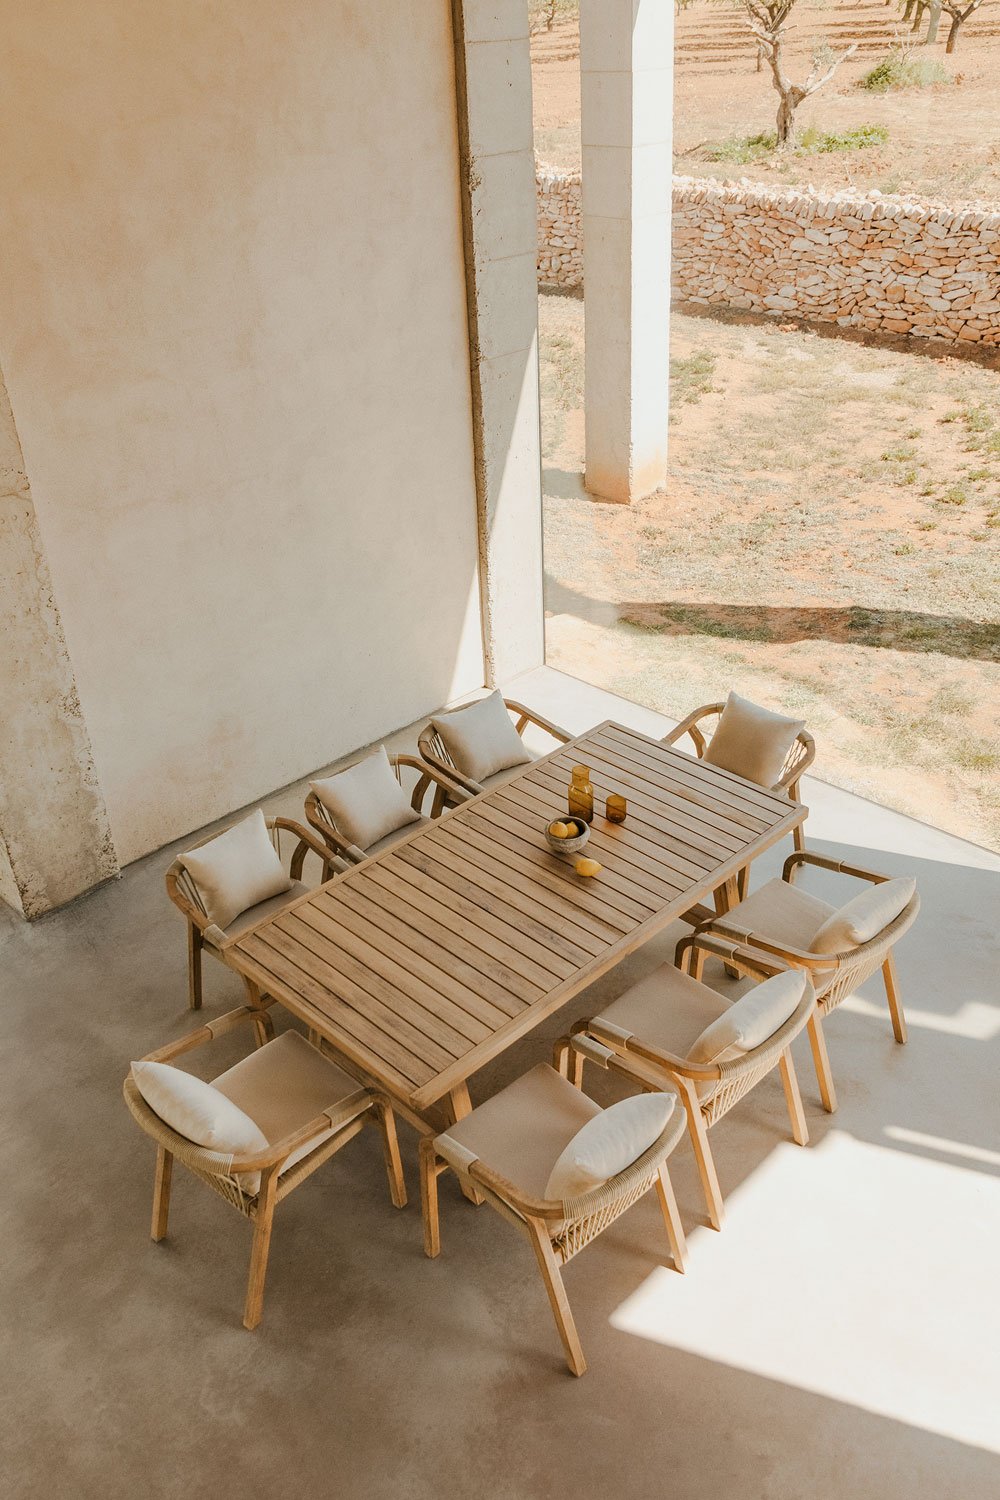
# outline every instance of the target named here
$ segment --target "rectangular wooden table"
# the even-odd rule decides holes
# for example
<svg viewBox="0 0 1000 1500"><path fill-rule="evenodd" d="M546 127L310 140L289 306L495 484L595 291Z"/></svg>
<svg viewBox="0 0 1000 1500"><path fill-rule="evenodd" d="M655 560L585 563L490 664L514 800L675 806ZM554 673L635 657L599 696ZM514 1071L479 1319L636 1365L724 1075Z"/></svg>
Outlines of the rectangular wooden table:
<svg viewBox="0 0 1000 1500"><path fill-rule="evenodd" d="M738 871L802 822L804 807L608 720L518 772L512 779L409 834L389 849L313 891L227 948L226 960L261 991L272 996L393 1097L410 1118L436 1129L469 1111L467 1078L664 926L733 879ZM595 792L595 815L586 851L603 865L597 878L583 878L545 843L544 826L564 811L572 766L589 765ZM627 822L613 826L603 816L604 795L617 790L628 798Z"/></svg>

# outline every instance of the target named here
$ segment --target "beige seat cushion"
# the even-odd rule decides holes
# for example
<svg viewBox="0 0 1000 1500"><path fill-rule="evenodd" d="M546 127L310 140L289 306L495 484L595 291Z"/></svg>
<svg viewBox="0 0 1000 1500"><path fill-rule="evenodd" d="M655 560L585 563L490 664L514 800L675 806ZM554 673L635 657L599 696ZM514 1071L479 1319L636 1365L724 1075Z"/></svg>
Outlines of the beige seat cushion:
<svg viewBox="0 0 1000 1500"><path fill-rule="evenodd" d="M364 1087L297 1032L289 1030L253 1052L212 1081L212 1087L252 1120L262 1133L266 1144L273 1144ZM322 1131L291 1153L281 1170L282 1174L333 1134L333 1127ZM243 1185L246 1192L256 1192L260 1174L247 1175Z"/></svg>
<svg viewBox="0 0 1000 1500"><path fill-rule="evenodd" d="M774 976L756 985L727 1007L723 1014L702 1032L689 1049L687 1058L691 1063L710 1064L735 1060L764 1045L791 1017L811 987L807 975L801 970L790 970Z"/></svg>
<svg viewBox="0 0 1000 1500"><path fill-rule="evenodd" d="M267 1150L268 1140L254 1118L222 1091L177 1067L152 1061L134 1061L131 1065L132 1077L145 1102L170 1128L195 1144L222 1154L243 1155Z"/></svg>
<svg viewBox="0 0 1000 1500"><path fill-rule="evenodd" d="M366 851L391 834L421 820L421 815L413 809L395 776L384 747L380 745L375 752L343 771L309 784L329 814L337 830L345 839Z"/></svg>
<svg viewBox="0 0 1000 1500"><path fill-rule="evenodd" d="M495 691L486 697L452 711L437 715L432 722L455 766L461 773L482 785L498 773L530 762L532 758L516 730L499 691Z"/></svg>
<svg viewBox="0 0 1000 1500"><path fill-rule="evenodd" d="M820 928L835 911L834 907L796 886L776 878L767 882L724 915L716 919L717 926L754 932L781 945L809 952Z"/></svg>
<svg viewBox="0 0 1000 1500"><path fill-rule="evenodd" d="M562 1202L576 1198L603 1185L630 1166L649 1149L662 1133L677 1101L674 1093L644 1093L620 1101L603 1110L584 1125L566 1146L554 1165L543 1196L549 1201Z"/></svg>
<svg viewBox="0 0 1000 1500"><path fill-rule="evenodd" d="M831 914L815 934L810 945L817 954L831 954L849 951L853 948L870 941L899 916L913 898L916 888L915 879L907 877L899 877L868 886L851 900Z"/></svg>
<svg viewBox="0 0 1000 1500"><path fill-rule="evenodd" d="M664 964L629 989L594 1020L599 1034L600 1022L606 1022L627 1036L635 1036L647 1044L683 1058L703 1031L729 1009L727 1001L708 986L681 972L670 964Z"/></svg>
<svg viewBox="0 0 1000 1500"><path fill-rule="evenodd" d="M244 911L288 890L292 883L284 871L269 836L263 813L259 810L197 849L178 856L196 887L209 920L224 930Z"/></svg>
<svg viewBox="0 0 1000 1500"><path fill-rule="evenodd" d="M546 1064L540 1064L452 1126L438 1140L439 1153L449 1160L448 1139L456 1142L516 1186L527 1197L543 1199L550 1175L559 1156L586 1122L602 1112L599 1106Z"/></svg>
<svg viewBox="0 0 1000 1500"><path fill-rule="evenodd" d="M373 856L379 854L392 847L408 834L413 831L414 823L410 823L393 831L365 850L366 855ZM418 815L415 821L416 824L430 824L431 819Z"/></svg>
<svg viewBox="0 0 1000 1500"><path fill-rule="evenodd" d="M798 735L804 728L804 721L786 718L730 692L715 732L702 758L707 762L733 772L764 787L773 787L780 778L787 754Z"/></svg>

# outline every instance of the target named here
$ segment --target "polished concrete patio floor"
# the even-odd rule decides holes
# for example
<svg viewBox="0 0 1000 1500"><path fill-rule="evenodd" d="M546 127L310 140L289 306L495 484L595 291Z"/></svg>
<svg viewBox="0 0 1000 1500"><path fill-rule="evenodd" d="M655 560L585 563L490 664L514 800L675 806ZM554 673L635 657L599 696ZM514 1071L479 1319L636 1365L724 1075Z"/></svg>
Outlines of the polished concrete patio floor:
<svg viewBox="0 0 1000 1500"><path fill-rule="evenodd" d="M278 1211L263 1325L251 1336L239 1324L250 1237L245 1222L192 1178L177 1174L168 1241L156 1247L147 1239L153 1150L128 1117L119 1091L129 1060L187 1029L183 924L162 890L169 849L127 868L121 881L30 927L0 914L5 1041L0 1116L3 1148L0 1407L2 1493L11 1500L266 1495L418 1500L447 1495L529 1500L557 1494L772 1500L946 1497L981 1500L1000 1494L1000 1094L998 1090L1000 858L813 781L807 834L816 848L918 878L924 910L896 954L911 1033L907 1047L894 1044L879 982L871 983L827 1025L841 1109L822 1114L806 1046L795 1048L813 1143L804 1150L791 1144L777 1076L757 1089L712 1135L729 1218L721 1235L708 1229L688 1143L671 1160L691 1253L687 1277L670 1272L656 1200L646 1198L565 1271L590 1371L581 1381L568 1376L529 1246L488 1208L474 1209L442 1180L443 1256L433 1264L422 1257L413 1132L401 1129L411 1202L401 1214L389 1207L376 1133L364 1132ZM475 1100L545 1057L565 1025L670 956L675 930L631 958L471 1082ZM545 670L518 681L513 692L576 731L610 715L654 730L664 720ZM206 963L206 1016L240 1003L237 978ZM268 811L300 812L301 785L266 800ZM237 1055L229 1037L216 1045L219 1069ZM842 889L833 876L811 884L820 893ZM605 1098L607 1079L588 1073L588 1085ZM754 878L775 872L783 849Z"/></svg>

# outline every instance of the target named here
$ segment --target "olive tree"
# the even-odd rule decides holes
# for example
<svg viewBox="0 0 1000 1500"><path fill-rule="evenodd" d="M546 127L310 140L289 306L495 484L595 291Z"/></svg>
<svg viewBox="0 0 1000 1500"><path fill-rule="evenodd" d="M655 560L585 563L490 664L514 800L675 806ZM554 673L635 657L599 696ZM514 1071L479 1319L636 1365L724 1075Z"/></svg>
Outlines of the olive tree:
<svg viewBox="0 0 1000 1500"><path fill-rule="evenodd" d="M773 85L779 96L776 129L778 148L788 145L792 140L795 111L801 102L819 89L832 78L838 67L858 49L856 43L831 60L816 61L803 84L793 83L784 69L783 46L787 21L796 0L743 0L747 24L757 41L760 53L770 66Z"/></svg>
<svg viewBox="0 0 1000 1500"><path fill-rule="evenodd" d="M982 4L984 0L970 0L970 3L963 4L961 0L941 0L941 5L951 18L951 23L946 45L946 53L950 54L954 52L961 26Z"/></svg>

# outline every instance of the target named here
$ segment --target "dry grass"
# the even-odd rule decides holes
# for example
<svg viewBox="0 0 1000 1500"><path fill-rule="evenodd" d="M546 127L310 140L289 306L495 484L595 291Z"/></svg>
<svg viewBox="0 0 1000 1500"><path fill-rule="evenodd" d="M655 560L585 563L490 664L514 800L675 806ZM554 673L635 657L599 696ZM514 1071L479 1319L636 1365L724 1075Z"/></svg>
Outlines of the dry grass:
<svg viewBox="0 0 1000 1500"><path fill-rule="evenodd" d="M668 490L627 508L595 504L582 489L582 305L571 298L540 299L550 662L677 716L735 686L763 702L804 714L820 741L819 775L982 843L1000 848L1000 759L995 732L1000 653L1000 373L965 362L876 349L802 332L675 315L672 332L671 476Z"/></svg>

